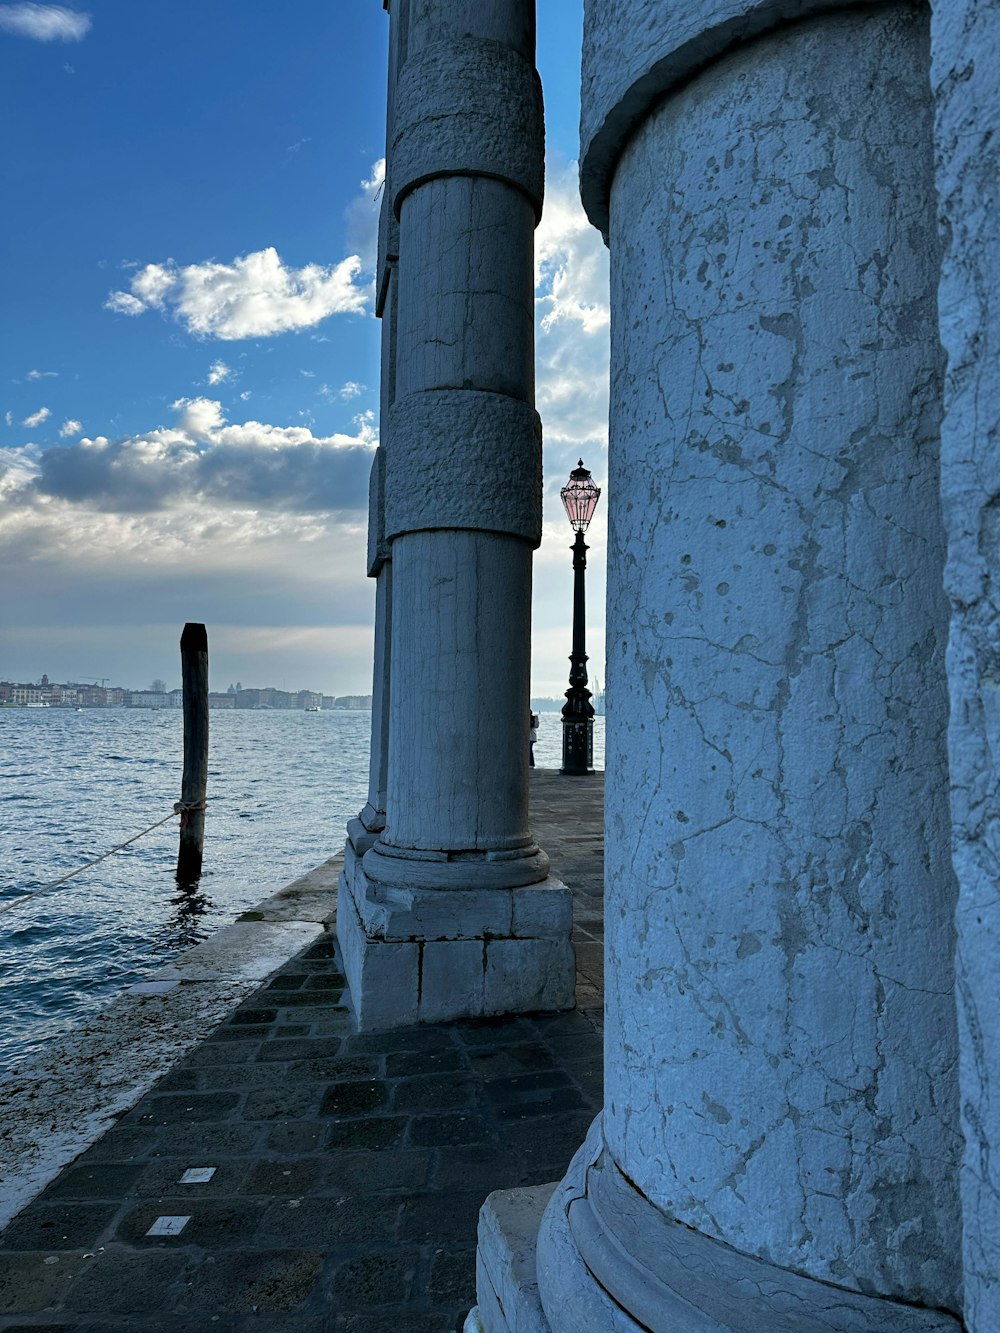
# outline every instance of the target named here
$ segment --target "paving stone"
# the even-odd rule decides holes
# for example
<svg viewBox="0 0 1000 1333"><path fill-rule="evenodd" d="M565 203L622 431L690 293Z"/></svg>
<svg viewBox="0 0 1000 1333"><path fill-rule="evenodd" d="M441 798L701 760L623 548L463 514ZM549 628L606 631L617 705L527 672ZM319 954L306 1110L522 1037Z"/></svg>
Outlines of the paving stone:
<svg viewBox="0 0 1000 1333"><path fill-rule="evenodd" d="M380 1081L351 1081L332 1085L327 1088L322 1100L319 1114L342 1117L369 1114L387 1107L389 1098L387 1085Z"/></svg>
<svg viewBox="0 0 1000 1333"><path fill-rule="evenodd" d="M379 1077L381 1073L381 1056L352 1056L294 1061L284 1067L281 1074L282 1081L313 1081L325 1083Z"/></svg>
<svg viewBox="0 0 1000 1333"><path fill-rule="evenodd" d="M250 1242L257 1228L264 1208L263 1202L244 1198L221 1200L212 1199L194 1200L189 1195L181 1197L172 1195L150 1202L144 1202L130 1211L119 1221L116 1232L117 1239L144 1248L201 1245L217 1251ZM149 1229L160 1216L173 1217L188 1215L190 1219L178 1236L146 1236Z"/></svg>
<svg viewBox="0 0 1000 1333"><path fill-rule="evenodd" d="M231 1118L240 1102L239 1094L210 1092L206 1093L180 1093L144 1098L132 1114L136 1123L157 1126L188 1125L195 1123L225 1121Z"/></svg>
<svg viewBox="0 0 1000 1333"><path fill-rule="evenodd" d="M537 1040L537 1034L528 1021L520 1018L501 1017L465 1020L451 1024L452 1031L468 1047L497 1046L525 1044Z"/></svg>
<svg viewBox="0 0 1000 1333"><path fill-rule="evenodd" d="M466 1190L478 1192L484 1201L488 1194L498 1189L510 1189L526 1183L529 1169L523 1157L514 1151L491 1146L485 1150L482 1146L464 1147L449 1145L436 1151L429 1182L434 1190Z"/></svg>
<svg viewBox="0 0 1000 1333"><path fill-rule="evenodd" d="M244 1186L244 1193L272 1196L303 1196L315 1187L325 1176L326 1162L324 1157L306 1158L299 1157L258 1163L252 1169Z"/></svg>
<svg viewBox="0 0 1000 1333"><path fill-rule="evenodd" d="M12 1221L0 1236L0 1250L35 1250L44 1249L49 1253L59 1250L94 1249L103 1233L108 1229L120 1206L116 1203L48 1203L40 1201L29 1206Z"/></svg>
<svg viewBox="0 0 1000 1333"><path fill-rule="evenodd" d="M346 978L340 973L335 972L328 974L321 974L310 976L306 979L306 988L310 990L338 990L343 991L347 985Z"/></svg>
<svg viewBox="0 0 1000 1333"><path fill-rule="evenodd" d="M262 1039L268 1035L269 1031L268 1027L262 1024L233 1027L227 1024L223 1024L208 1035L204 1041L210 1044L236 1042L242 1042L252 1039Z"/></svg>
<svg viewBox="0 0 1000 1333"><path fill-rule="evenodd" d="M261 1126L257 1124L227 1123L202 1123L194 1125L172 1125L159 1130L154 1146L149 1151L149 1158L175 1157L180 1156L188 1158L193 1154L213 1162L216 1157L246 1154L254 1148L261 1136Z"/></svg>
<svg viewBox="0 0 1000 1333"><path fill-rule="evenodd" d="M307 1009L324 1010L346 1010L346 1006L341 1003L341 990L318 991L311 989L303 989L280 997L280 1007L290 1015Z"/></svg>
<svg viewBox="0 0 1000 1333"><path fill-rule="evenodd" d="M310 1023L279 1023L272 1029L271 1036L276 1039L304 1037L310 1035L311 1027Z"/></svg>
<svg viewBox="0 0 1000 1333"><path fill-rule="evenodd" d="M367 1117L362 1120L334 1120L329 1126L327 1132L327 1145L330 1149L349 1148L361 1148L375 1150L397 1146L402 1142L410 1123L408 1117L392 1116L388 1117Z"/></svg>
<svg viewBox="0 0 1000 1333"><path fill-rule="evenodd" d="M186 1066L194 1068L216 1065L230 1065L248 1061L255 1058L261 1043L248 1037L246 1040L229 1044L213 1043L201 1046L189 1053L185 1060ZM246 1036L246 1030L241 1030L242 1035Z"/></svg>
<svg viewBox="0 0 1000 1333"><path fill-rule="evenodd" d="M265 1141L268 1148L273 1151L283 1153L314 1153L322 1149L326 1141L329 1128L327 1121L313 1120L302 1120L276 1124L268 1129Z"/></svg>
<svg viewBox="0 0 1000 1333"><path fill-rule="evenodd" d="M242 1115L247 1120L305 1119L315 1115L322 1095L322 1086L305 1084L288 1086L279 1082L278 1086L248 1093Z"/></svg>
<svg viewBox="0 0 1000 1333"><path fill-rule="evenodd" d="M238 1010L230 1017L229 1024L239 1026L269 1024L273 1023L277 1018L277 1010L271 1009L250 1008Z"/></svg>
<svg viewBox="0 0 1000 1333"><path fill-rule="evenodd" d="M434 1313L424 1314L411 1312L402 1307L388 1307L377 1313L350 1313L339 1316L334 1326L337 1333L406 1333L458 1333L462 1326L462 1319L452 1314Z"/></svg>
<svg viewBox="0 0 1000 1333"><path fill-rule="evenodd" d="M410 1123L410 1143L414 1146L445 1146L449 1145L486 1144L496 1141L498 1132L482 1116L451 1114L445 1115L415 1117Z"/></svg>
<svg viewBox="0 0 1000 1333"><path fill-rule="evenodd" d="M201 1310L212 1313L222 1311L245 1312L294 1311L307 1301L318 1279L325 1258L319 1250L256 1250L214 1255L207 1259L190 1276L190 1285L181 1301L181 1308Z"/></svg>
<svg viewBox="0 0 1000 1333"><path fill-rule="evenodd" d="M116 1246L99 1255L72 1287L66 1302L74 1311L117 1314L155 1312L174 1302L170 1300L171 1289L191 1263L188 1255L152 1252L132 1255Z"/></svg>
<svg viewBox="0 0 1000 1333"><path fill-rule="evenodd" d="M288 973L282 972L264 986L263 991L283 990L293 990L303 986L309 978L309 974L305 972Z"/></svg>
<svg viewBox="0 0 1000 1333"><path fill-rule="evenodd" d="M463 1241L467 1244L475 1244L479 1212L484 1200L480 1191L449 1191L443 1192L425 1192L410 1197L404 1201L399 1220L398 1231L399 1239L405 1242L431 1243Z"/></svg>
<svg viewBox="0 0 1000 1333"><path fill-rule="evenodd" d="M155 1091L160 1092L189 1091L198 1089L198 1071L191 1069L176 1068L157 1082Z"/></svg>
<svg viewBox="0 0 1000 1333"><path fill-rule="evenodd" d="M431 1109L440 1111L470 1107L475 1103L478 1085L471 1076L463 1076L452 1073L400 1079L393 1087L391 1104L394 1111L410 1111Z"/></svg>
<svg viewBox="0 0 1000 1333"><path fill-rule="evenodd" d="M508 1077L527 1072L554 1068L556 1063L554 1055L544 1044L533 1042L491 1050L476 1049L469 1052L469 1060L475 1073L485 1079Z"/></svg>
<svg viewBox="0 0 1000 1333"><path fill-rule="evenodd" d="M216 1163L193 1149L186 1158L160 1159L145 1167L133 1191L135 1198L145 1200L170 1195L186 1199L190 1202L208 1197L226 1196L239 1191L249 1171L249 1164L241 1160L223 1160ZM181 1184L180 1177L186 1169L213 1166L215 1170L210 1180L204 1183Z"/></svg>
<svg viewBox="0 0 1000 1333"><path fill-rule="evenodd" d="M329 1246L372 1242L383 1244L394 1240L400 1205L399 1199L389 1195L355 1195L349 1197L313 1198L275 1202L266 1207L257 1238L264 1244Z"/></svg>
<svg viewBox="0 0 1000 1333"><path fill-rule="evenodd" d="M335 947L334 936L327 930L322 938L308 948L299 957L305 960L333 959Z"/></svg>
<svg viewBox="0 0 1000 1333"><path fill-rule="evenodd" d="M56 1254L51 1250L30 1251L26 1253L5 1254L0 1261L0 1314L24 1314L43 1310L59 1300L68 1286L92 1260L83 1249L63 1250Z"/></svg>
<svg viewBox="0 0 1000 1333"><path fill-rule="evenodd" d="M468 1061L463 1051L454 1045L440 1050L429 1052L409 1051L390 1053L385 1056L385 1073L387 1078L393 1078L448 1072L468 1068Z"/></svg>
<svg viewBox="0 0 1000 1333"><path fill-rule="evenodd" d="M347 1192L411 1190L426 1186L433 1157L429 1150L401 1150L383 1149L376 1152L338 1152L328 1155L324 1177L326 1186Z"/></svg>
<svg viewBox="0 0 1000 1333"><path fill-rule="evenodd" d="M365 1053L433 1052L455 1049L450 1033L450 1024L447 1028L437 1027L411 1027L383 1033L350 1034L344 1047L350 1054Z"/></svg>
<svg viewBox="0 0 1000 1333"><path fill-rule="evenodd" d="M343 1040L336 1036L324 1037L288 1039L266 1041L260 1046L259 1057L260 1061L295 1061L320 1058L325 1059L338 1057Z"/></svg>
<svg viewBox="0 0 1000 1333"><path fill-rule="evenodd" d="M403 1303L408 1299L420 1256L418 1251L412 1250L376 1250L347 1260L337 1269L332 1282L331 1290L336 1308L349 1311Z"/></svg>
<svg viewBox="0 0 1000 1333"><path fill-rule="evenodd" d="M142 1164L107 1163L70 1168L45 1190L45 1200L62 1199L115 1199L129 1193L144 1169Z"/></svg>
<svg viewBox="0 0 1000 1333"><path fill-rule="evenodd" d="M76 1159L76 1166L88 1165L93 1162L128 1162L134 1158L143 1157L155 1143L157 1134L153 1130L133 1125L119 1125L111 1128L84 1153Z"/></svg>
<svg viewBox="0 0 1000 1333"><path fill-rule="evenodd" d="M436 1253L432 1261L431 1274L427 1290L431 1303L435 1305L464 1305L469 1309L475 1302L476 1274L476 1249L474 1245L462 1249Z"/></svg>

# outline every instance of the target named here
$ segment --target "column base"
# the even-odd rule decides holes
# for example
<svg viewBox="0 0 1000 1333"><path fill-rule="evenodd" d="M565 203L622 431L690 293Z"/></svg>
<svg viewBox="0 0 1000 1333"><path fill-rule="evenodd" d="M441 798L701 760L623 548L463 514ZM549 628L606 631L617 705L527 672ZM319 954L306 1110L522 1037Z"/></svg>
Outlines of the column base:
<svg viewBox="0 0 1000 1333"><path fill-rule="evenodd" d="M481 1211L477 1260L477 1305L466 1324L469 1333L687 1333L865 1333L960 1333L961 1323L953 1316L839 1288L742 1253L674 1221L655 1209L619 1172L604 1145L599 1116L561 1183L532 1190L502 1191L491 1195ZM534 1241L529 1233L533 1215L538 1226Z"/></svg>
<svg viewBox="0 0 1000 1333"><path fill-rule="evenodd" d="M575 958L571 943L572 901L570 890L553 876L525 888L403 889L370 880L352 843L348 841L340 883L337 931L359 1030L383 1030L418 1023L525 1012L571 1009L575 1002Z"/></svg>

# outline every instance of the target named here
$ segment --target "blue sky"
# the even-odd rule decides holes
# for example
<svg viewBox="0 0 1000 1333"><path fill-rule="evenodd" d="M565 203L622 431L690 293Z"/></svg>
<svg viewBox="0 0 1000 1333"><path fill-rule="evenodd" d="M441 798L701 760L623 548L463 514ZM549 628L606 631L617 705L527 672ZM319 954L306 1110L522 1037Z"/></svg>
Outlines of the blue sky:
<svg viewBox="0 0 1000 1333"><path fill-rule="evenodd" d="M378 322L371 312L371 281L384 129L387 20L379 0L301 0L280 10L263 0L92 0L85 6L0 4L0 100L8 189L2 224L0 363L0 679L113 675L128 685L176 675L176 639L184 619L204 619L210 628L214 686L233 678L345 692L366 689L370 680L372 585L364 576L367 474L377 435ZM536 562L535 690L560 693L568 651L569 537L556 492L580 451L603 482L607 345L606 257L576 202L574 169L581 14L579 0L548 0L539 6L539 64L545 88L550 159L547 209L538 236L538 398L546 433L546 536ZM601 659L603 522L597 522L590 587L592 656Z"/></svg>

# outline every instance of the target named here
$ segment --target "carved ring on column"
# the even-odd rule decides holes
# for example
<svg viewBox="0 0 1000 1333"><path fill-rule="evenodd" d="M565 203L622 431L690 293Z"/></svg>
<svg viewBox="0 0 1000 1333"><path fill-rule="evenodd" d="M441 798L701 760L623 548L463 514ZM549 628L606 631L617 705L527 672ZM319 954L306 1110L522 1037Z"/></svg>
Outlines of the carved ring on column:
<svg viewBox="0 0 1000 1333"><path fill-rule="evenodd" d="M383 563L392 556L385 534L385 469L386 449L381 445L374 454L369 481L369 508L367 572L370 577L376 577Z"/></svg>
<svg viewBox="0 0 1000 1333"><path fill-rule="evenodd" d="M531 200L537 220L541 215L544 181L544 138L542 92L537 72L521 55L498 42L465 38L434 43L407 61L397 87L391 161L392 207L398 219L404 197L420 184L443 175L478 175L499 179L522 191Z"/></svg>
<svg viewBox="0 0 1000 1333"><path fill-rule="evenodd" d="M390 414L391 449L386 456L385 497L385 538L389 541L408 532L443 529L488 531L520 537L537 547L541 539L541 423L534 408L520 400L487 391L440 389L411 393L396 402Z"/></svg>

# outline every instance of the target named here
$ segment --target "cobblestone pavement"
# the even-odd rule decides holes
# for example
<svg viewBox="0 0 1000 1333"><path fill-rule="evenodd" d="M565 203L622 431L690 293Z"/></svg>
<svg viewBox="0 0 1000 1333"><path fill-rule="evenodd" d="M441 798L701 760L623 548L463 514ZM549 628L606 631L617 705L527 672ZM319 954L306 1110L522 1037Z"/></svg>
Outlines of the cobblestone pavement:
<svg viewBox="0 0 1000 1333"><path fill-rule="evenodd" d="M70 1166L0 1234L0 1328L7 1333L131 1333L231 1333L246 1329L311 1333L442 1333L458 1329L473 1302L477 1210L491 1190L558 1180L601 1104L602 777L566 778L537 769L532 778L533 826L557 873L575 890L579 1007L570 1013L426 1025L373 1036L353 1033L332 931L284 967L174 1068L100 1140Z"/></svg>

